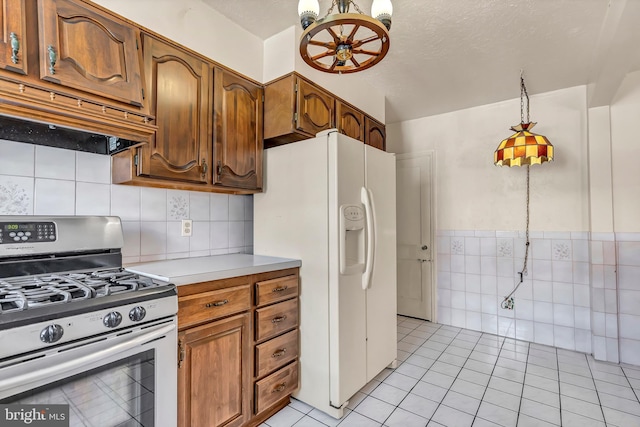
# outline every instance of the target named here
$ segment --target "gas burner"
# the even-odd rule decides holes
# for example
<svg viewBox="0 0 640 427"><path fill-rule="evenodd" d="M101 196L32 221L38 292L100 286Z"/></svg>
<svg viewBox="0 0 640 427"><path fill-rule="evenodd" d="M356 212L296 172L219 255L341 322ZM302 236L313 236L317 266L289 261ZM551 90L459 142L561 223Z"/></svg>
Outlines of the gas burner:
<svg viewBox="0 0 640 427"><path fill-rule="evenodd" d="M121 293L130 292L157 286L150 278L125 271L121 268L88 272L80 272L17 277L5 279L0 279L0 313L25 310L45 306L102 297Z"/></svg>

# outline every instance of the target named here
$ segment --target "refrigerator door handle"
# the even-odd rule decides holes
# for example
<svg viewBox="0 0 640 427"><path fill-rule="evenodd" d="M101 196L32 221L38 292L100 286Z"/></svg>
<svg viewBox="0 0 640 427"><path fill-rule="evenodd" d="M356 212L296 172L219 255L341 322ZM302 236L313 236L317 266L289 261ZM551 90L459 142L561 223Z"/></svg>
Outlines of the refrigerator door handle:
<svg viewBox="0 0 640 427"><path fill-rule="evenodd" d="M366 224L367 236L366 234L367 243L366 248L365 269L362 278L362 286L363 290L370 288L374 262L376 238L375 231L376 227L375 210L372 193L366 187L362 187L361 192L361 200L365 208Z"/></svg>

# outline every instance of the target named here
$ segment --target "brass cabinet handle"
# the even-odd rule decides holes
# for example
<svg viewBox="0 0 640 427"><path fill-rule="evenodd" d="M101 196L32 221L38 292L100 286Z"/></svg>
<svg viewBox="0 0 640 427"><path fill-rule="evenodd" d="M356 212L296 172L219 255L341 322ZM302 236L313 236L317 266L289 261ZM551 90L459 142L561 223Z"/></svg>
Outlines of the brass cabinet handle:
<svg viewBox="0 0 640 427"><path fill-rule="evenodd" d="M20 47L20 44L17 36L14 32L10 32L10 42L12 51L12 55L11 59L14 64L18 64L18 55Z"/></svg>
<svg viewBox="0 0 640 427"><path fill-rule="evenodd" d="M178 367L179 368L181 368L186 355L185 356L185 351L183 343L183 341L179 341L178 345L179 345Z"/></svg>
<svg viewBox="0 0 640 427"><path fill-rule="evenodd" d="M206 161L207 160L203 160L202 163L202 174L203 176L206 175L208 168Z"/></svg>
<svg viewBox="0 0 640 427"><path fill-rule="evenodd" d="M288 286L284 285L286 286L278 287L273 289L272 292L280 292L284 291L288 289Z"/></svg>
<svg viewBox="0 0 640 427"><path fill-rule="evenodd" d="M207 308L223 306L229 302L227 299L224 299L224 300L211 303L207 303L206 306Z"/></svg>
<svg viewBox="0 0 640 427"><path fill-rule="evenodd" d="M286 383L284 382L280 384L271 391L271 393L279 392L283 391L286 387Z"/></svg>
<svg viewBox="0 0 640 427"><path fill-rule="evenodd" d="M282 348L282 349L277 350L273 353L271 357L279 357L285 354L286 352L286 348Z"/></svg>
<svg viewBox="0 0 640 427"><path fill-rule="evenodd" d="M49 66L49 71L51 74L55 74L55 71L54 66L56 65L57 59L57 55L53 46L54 45L49 45L47 48L49 58L49 62L50 68Z"/></svg>
<svg viewBox="0 0 640 427"><path fill-rule="evenodd" d="M286 316L279 316L272 319L272 323L278 323L283 321L288 317Z"/></svg>

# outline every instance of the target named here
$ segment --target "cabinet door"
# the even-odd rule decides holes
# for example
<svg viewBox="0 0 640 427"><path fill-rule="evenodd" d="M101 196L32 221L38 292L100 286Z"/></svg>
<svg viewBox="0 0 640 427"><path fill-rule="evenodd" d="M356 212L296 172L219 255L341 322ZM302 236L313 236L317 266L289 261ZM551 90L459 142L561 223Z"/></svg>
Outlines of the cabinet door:
<svg viewBox="0 0 640 427"><path fill-rule="evenodd" d="M230 187L249 189L262 189L263 121L263 91L262 87L228 71L215 67L214 74L214 131L215 149L214 156L216 167L214 183Z"/></svg>
<svg viewBox="0 0 640 427"><path fill-rule="evenodd" d="M330 94L302 79L297 78L297 109L296 128L301 131L314 135L321 131L334 127L334 106L335 100Z"/></svg>
<svg viewBox="0 0 640 427"><path fill-rule="evenodd" d="M179 427L233 427L243 425L250 415L250 375L249 314L243 314L179 332L178 405Z"/></svg>
<svg viewBox="0 0 640 427"><path fill-rule="evenodd" d="M386 150L386 134L385 125L382 124L374 120L367 116L365 119L365 143L381 150Z"/></svg>
<svg viewBox="0 0 640 427"><path fill-rule="evenodd" d="M353 138L364 142L364 125L364 114L360 111L350 106L339 101L336 101L336 113L337 127L339 132Z"/></svg>
<svg viewBox="0 0 640 427"><path fill-rule="evenodd" d="M149 146L142 148L138 165L140 175L200 183L210 183L210 167L211 141L209 131L209 101L211 97L211 88L208 64L184 51L151 37L144 35L143 42L144 47L145 69L151 114L156 116L158 127L156 134Z"/></svg>
<svg viewBox="0 0 640 427"><path fill-rule="evenodd" d="M79 89L109 99L141 107L143 103L143 85L141 71L141 56L138 50L138 42L139 36L136 28L82 2L75 0L38 0L40 75L42 79L75 89Z"/></svg>
<svg viewBox="0 0 640 427"><path fill-rule="evenodd" d="M24 0L0 0L0 22L2 30L0 33L0 67L4 69L27 75L27 46L25 5Z"/></svg>

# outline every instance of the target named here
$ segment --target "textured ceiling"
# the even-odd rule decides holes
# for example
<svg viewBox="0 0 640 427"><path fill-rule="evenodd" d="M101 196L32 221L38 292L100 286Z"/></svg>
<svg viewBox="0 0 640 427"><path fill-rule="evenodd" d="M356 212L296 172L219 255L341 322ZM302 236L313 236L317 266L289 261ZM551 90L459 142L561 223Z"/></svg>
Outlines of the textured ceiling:
<svg viewBox="0 0 640 427"><path fill-rule="evenodd" d="M519 97L519 72L523 68L530 95L605 80L602 72L623 75L640 67L640 0L395 0L390 51L386 58L373 68L353 75L336 77L360 78L383 91L386 97L386 122L391 123ZM259 37L264 39L298 23L297 0L202 0L207 4ZM355 0L362 10L369 14L371 0ZM330 0L320 0L321 17L330 5ZM614 73L606 70L605 62L624 69ZM632 51L624 48L628 46L636 46Z"/></svg>

